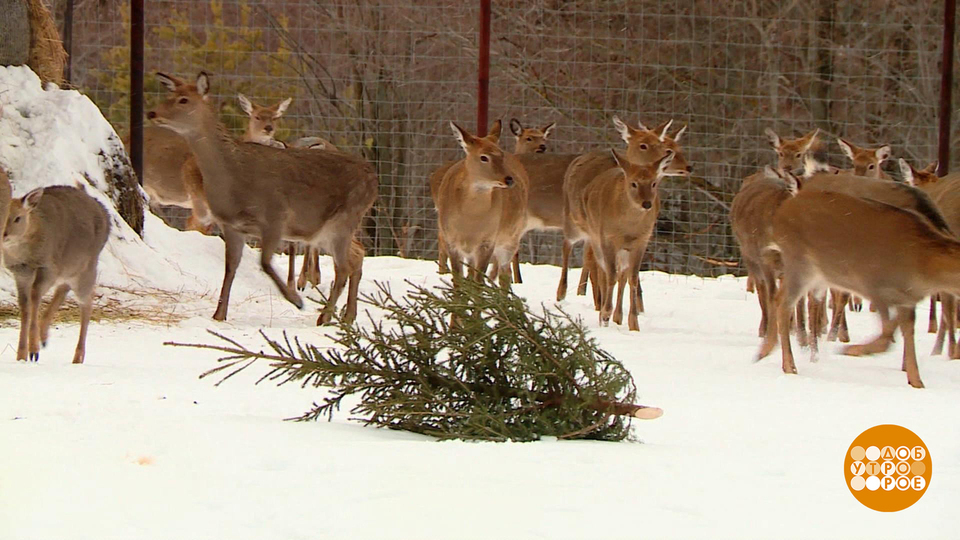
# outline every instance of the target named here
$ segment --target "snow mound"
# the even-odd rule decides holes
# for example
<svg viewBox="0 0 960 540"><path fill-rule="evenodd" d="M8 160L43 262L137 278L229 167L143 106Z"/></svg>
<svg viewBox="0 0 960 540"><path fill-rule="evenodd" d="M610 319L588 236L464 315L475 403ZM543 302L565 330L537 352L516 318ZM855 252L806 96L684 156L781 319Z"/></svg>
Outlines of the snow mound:
<svg viewBox="0 0 960 540"><path fill-rule="evenodd" d="M192 232L182 232L167 226L157 217L146 212L143 239L123 220L116 209L118 195L108 180L108 176L121 173L119 169L129 166L123 146L116 132L89 98L74 90L63 90L50 83L44 90L38 77L25 66L0 67L0 165L9 173L14 197L21 197L37 187L59 185L82 186L108 209L112 221L111 236L100 258L98 284L127 291L208 292L215 291L222 277L223 245L221 239ZM12 296L14 288L13 280L0 280L0 296Z"/></svg>

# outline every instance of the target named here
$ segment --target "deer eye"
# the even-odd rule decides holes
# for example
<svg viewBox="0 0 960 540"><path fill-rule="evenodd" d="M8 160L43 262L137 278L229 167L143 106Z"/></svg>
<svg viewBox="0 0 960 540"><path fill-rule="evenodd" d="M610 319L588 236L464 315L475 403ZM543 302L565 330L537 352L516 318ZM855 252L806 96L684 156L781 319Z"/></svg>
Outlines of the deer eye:
<svg viewBox="0 0 960 540"><path fill-rule="evenodd" d="M185 97L180 97L177 102L180 104L185 104L189 103L189 98Z"/></svg>
<svg viewBox="0 0 960 540"><path fill-rule="evenodd" d="M489 162L489 157L485 155L481 155L480 157L480 161L485 163Z"/></svg>
<svg viewBox="0 0 960 540"><path fill-rule="evenodd" d="M868 170L872 170L876 167L875 166L874 164L870 164L868 167Z"/></svg>
<svg viewBox="0 0 960 540"><path fill-rule="evenodd" d="M21 216L18 216L14 219L14 223L19 223L21 220Z"/></svg>
<svg viewBox="0 0 960 540"><path fill-rule="evenodd" d="M631 185L631 187L635 189L638 188L638 183L636 182L632 182Z"/></svg>
<svg viewBox="0 0 960 540"><path fill-rule="evenodd" d="M526 139L527 141L531 141L533 140L532 137L527 137Z"/></svg>
<svg viewBox="0 0 960 540"><path fill-rule="evenodd" d="M797 152L799 153L796 153L796 158L801 158L802 154L802 153Z"/></svg>
<svg viewBox="0 0 960 540"><path fill-rule="evenodd" d="M641 150L646 150L648 149L648 145L646 144L640 144L640 146L639 146Z"/></svg>
<svg viewBox="0 0 960 540"><path fill-rule="evenodd" d="M651 184L651 188L656 188L659 182L660 181L656 181Z"/></svg>

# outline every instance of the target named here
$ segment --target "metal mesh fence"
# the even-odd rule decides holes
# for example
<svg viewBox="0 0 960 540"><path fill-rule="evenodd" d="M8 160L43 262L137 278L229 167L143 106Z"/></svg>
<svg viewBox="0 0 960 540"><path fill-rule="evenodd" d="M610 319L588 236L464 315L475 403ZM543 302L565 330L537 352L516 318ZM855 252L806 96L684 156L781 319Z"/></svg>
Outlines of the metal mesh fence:
<svg viewBox="0 0 960 540"><path fill-rule="evenodd" d="M644 268L711 276L732 271L739 257L728 219L729 205L743 178L776 158L762 130L770 126L786 138L820 127L823 147L834 165L849 167L834 139L840 135L863 146L893 145L894 157L884 167L897 178L895 157L923 166L935 158L942 4L905 1L757 0L742 2L643 0L530 0L494 2L491 47L490 115L536 125L556 122L550 151L573 152L623 145L609 120L613 114L653 126L670 118L689 127L681 143L695 171L691 178L664 181L663 208ZM477 6L474 2L399 0L147 0L146 68L192 77L202 68L210 72L224 122L239 133L246 120L234 96L240 91L263 105L294 97L276 136L281 140L310 135L324 136L345 151L361 153L377 166L381 195L363 230L369 253L435 258L437 220L426 181L431 170L461 153L446 124L452 119L473 128L476 108ZM77 1L74 28L73 83L92 97L122 134L127 127L129 5L101 0ZM521 249L522 259L540 263L559 262L560 233L528 234ZM161 88L148 76L148 103L162 96ZM504 146L511 150L513 142L505 129Z"/></svg>

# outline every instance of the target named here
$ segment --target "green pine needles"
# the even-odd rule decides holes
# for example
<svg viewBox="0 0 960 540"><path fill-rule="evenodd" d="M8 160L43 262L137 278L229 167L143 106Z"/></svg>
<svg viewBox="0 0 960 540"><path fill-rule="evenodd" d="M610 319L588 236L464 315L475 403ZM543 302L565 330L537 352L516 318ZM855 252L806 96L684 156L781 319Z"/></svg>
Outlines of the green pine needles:
<svg viewBox="0 0 960 540"><path fill-rule="evenodd" d="M255 352L226 337L215 333L227 345L168 344L213 349L226 353L219 366L200 376L226 372L224 380L259 360L269 361L271 370L260 379L284 384L295 381L303 386L330 387L330 395L297 420L330 419L349 395L360 399L350 410L353 417L368 424L424 434L443 439L532 441L544 436L622 441L629 434L630 416L644 417L657 409L633 405L636 390L631 376L621 363L599 348L580 323L565 313L533 314L520 297L504 289L464 279L455 288L447 284L429 289L416 285L405 295L397 298L387 284L377 283L377 292L361 296L370 324L339 324L332 338L336 346L322 349L295 339L272 340L261 332L271 352Z"/></svg>

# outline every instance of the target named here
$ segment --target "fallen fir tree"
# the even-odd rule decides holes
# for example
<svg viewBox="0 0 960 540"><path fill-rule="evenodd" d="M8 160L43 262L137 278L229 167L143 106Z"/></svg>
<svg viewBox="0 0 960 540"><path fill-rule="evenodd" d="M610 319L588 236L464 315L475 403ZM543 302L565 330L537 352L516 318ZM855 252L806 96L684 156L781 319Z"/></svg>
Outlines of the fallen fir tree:
<svg viewBox="0 0 960 540"><path fill-rule="evenodd" d="M350 409L355 418L368 424L424 434L443 439L532 441L544 436L622 441L629 434L630 418L656 418L662 414L661 409L634 405L636 390L631 376L621 363L599 347L582 326L565 313L533 314L519 296L495 286L464 280L456 289L447 284L430 289L414 285L407 295L397 298L388 285L377 283L378 291L360 298L368 307L369 325L339 323L333 337L335 347L321 348L290 339L274 340L261 333L269 350L253 351L227 337L213 332L225 344L166 344L211 349L225 353L217 367L200 375L226 374L217 385L259 360L268 360L271 369L259 381L272 380L281 385L296 381L302 386L331 387L331 395L296 420L330 419L348 396L358 395L361 401Z"/></svg>

